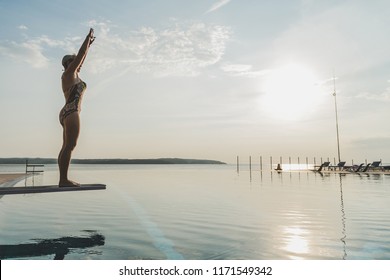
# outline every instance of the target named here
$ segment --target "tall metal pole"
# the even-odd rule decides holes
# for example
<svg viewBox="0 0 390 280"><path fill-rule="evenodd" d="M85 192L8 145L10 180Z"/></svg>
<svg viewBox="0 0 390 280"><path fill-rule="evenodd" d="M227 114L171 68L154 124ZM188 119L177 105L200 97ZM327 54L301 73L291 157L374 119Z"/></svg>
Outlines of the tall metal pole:
<svg viewBox="0 0 390 280"><path fill-rule="evenodd" d="M340 150L339 137L339 133L338 116L337 104L336 95L336 91L335 74L333 78L334 86L334 90L333 94L335 103L335 107L336 125L337 139L338 157L338 161L341 162Z"/></svg>

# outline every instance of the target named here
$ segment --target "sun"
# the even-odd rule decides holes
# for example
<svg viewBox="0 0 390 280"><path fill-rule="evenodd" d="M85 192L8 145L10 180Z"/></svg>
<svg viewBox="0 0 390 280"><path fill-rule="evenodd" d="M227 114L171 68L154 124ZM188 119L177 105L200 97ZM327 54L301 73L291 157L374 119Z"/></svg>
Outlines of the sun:
<svg viewBox="0 0 390 280"><path fill-rule="evenodd" d="M320 84L318 79L310 69L300 64L289 64L270 71L265 78L262 90L265 94L260 98L261 106L265 113L270 117L282 120L298 120L307 117L314 112L320 102L322 97Z"/></svg>

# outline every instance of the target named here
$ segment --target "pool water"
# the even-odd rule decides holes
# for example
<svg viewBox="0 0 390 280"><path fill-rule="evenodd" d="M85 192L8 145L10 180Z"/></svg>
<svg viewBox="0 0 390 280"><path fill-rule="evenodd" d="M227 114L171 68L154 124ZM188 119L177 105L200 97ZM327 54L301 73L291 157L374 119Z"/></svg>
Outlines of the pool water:
<svg viewBox="0 0 390 280"><path fill-rule="evenodd" d="M322 174L309 171L273 172L250 172L242 168L238 174L233 165L72 165L71 178L82 183L107 183L107 190L0 196L0 259L91 259L114 260L137 259L186 259L197 260L220 259L224 260L255 259L337 259L390 259L390 175L344 174ZM49 185L58 183L58 172L55 166L48 166L44 173L19 182L15 187L27 185Z"/></svg>

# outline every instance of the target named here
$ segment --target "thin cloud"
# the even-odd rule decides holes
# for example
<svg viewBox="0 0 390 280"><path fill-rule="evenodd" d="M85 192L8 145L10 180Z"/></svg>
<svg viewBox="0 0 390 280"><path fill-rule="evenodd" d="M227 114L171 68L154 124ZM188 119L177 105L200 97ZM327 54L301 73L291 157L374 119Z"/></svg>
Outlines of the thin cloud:
<svg viewBox="0 0 390 280"><path fill-rule="evenodd" d="M115 67L121 66L125 66L131 71L141 73L151 73L158 76L191 76L198 75L201 69L214 64L220 60L224 54L227 40L230 36L230 29L224 26L201 23L173 24L164 29L157 29L150 27L144 27L140 29L127 32L127 34L117 34L104 24L96 23L96 30L97 38L91 60L93 71L99 72L103 72Z"/></svg>
<svg viewBox="0 0 390 280"><path fill-rule="evenodd" d="M377 93L371 92L362 92L355 96L357 97L354 98L369 100L373 101L388 102L390 101L390 86L388 86L381 92L375 92ZM386 82L390 83L390 79Z"/></svg>
<svg viewBox="0 0 390 280"><path fill-rule="evenodd" d="M23 30L28 30L28 27L24 25L20 25L19 27L18 25L18 29Z"/></svg>
<svg viewBox="0 0 390 280"><path fill-rule="evenodd" d="M221 67L221 68L224 72L231 76L245 77L250 78L255 78L266 75L271 71L269 69L259 70L253 70L253 66L252 65L242 64L226 64Z"/></svg>
<svg viewBox="0 0 390 280"><path fill-rule="evenodd" d="M378 101L385 102L389 102L390 100L390 88L388 88L385 92L378 94L366 92L358 94L356 97L357 98L361 99Z"/></svg>
<svg viewBox="0 0 390 280"><path fill-rule="evenodd" d="M390 140L390 137L389 137L385 135L379 135L376 137L371 137L369 138L365 137L356 139L351 142L351 145L357 148L365 150L370 149L372 149L382 151L387 149L388 148L388 144Z"/></svg>
<svg viewBox="0 0 390 280"><path fill-rule="evenodd" d="M219 0L219 1L213 4L210 8L210 9L205 12L205 14L213 12L219 9L229 3L232 0Z"/></svg>
<svg viewBox="0 0 390 280"><path fill-rule="evenodd" d="M69 53L74 53L77 51L76 44L79 45L81 41L81 37L76 37L72 38L68 37L62 40L56 40L44 35L32 38L27 37L24 41L20 42L6 40L4 41L0 41L0 55L6 56L18 61L26 63L30 65L34 68L44 68L48 67L50 63L50 59L47 53L51 50L61 49L62 50Z"/></svg>
<svg viewBox="0 0 390 280"><path fill-rule="evenodd" d="M181 24L173 22L164 29L158 29L150 27L144 27L137 30L130 30L123 33L116 33L116 27L108 21L104 22L90 21L88 25L94 27L97 38L89 57L89 62L86 69L95 73L100 73L117 68L122 72L125 67L129 72L142 73L149 73L159 76L196 76L205 68L218 62L224 54L227 42L231 33L230 28L225 26L194 22ZM35 38L27 38L24 42L6 41L0 41L0 55L4 55L29 64L35 68L48 67L50 60L49 53L60 50L66 53L76 53L82 41L82 37L69 37L59 40L43 35Z"/></svg>
<svg viewBox="0 0 390 280"><path fill-rule="evenodd" d="M14 59L18 61L26 62L35 68L46 68L49 64L49 59L43 55L43 53L41 45L33 42L29 42L17 43L13 41L6 41L4 42L0 42L0 54Z"/></svg>

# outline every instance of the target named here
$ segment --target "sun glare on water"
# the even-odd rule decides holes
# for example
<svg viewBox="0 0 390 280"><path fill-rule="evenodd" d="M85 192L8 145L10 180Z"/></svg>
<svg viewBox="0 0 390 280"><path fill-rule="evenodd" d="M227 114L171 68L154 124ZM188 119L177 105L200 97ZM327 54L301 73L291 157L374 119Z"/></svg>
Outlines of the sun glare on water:
<svg viewBox="0 0 390 280"><path fill-rule="evenodd" d="M265 79L262 90L264 93L260 100L262 108L267 115L273 118L284 120L298 120L307 117L315 111L319 104L322 96L320 89L319 81L311 70L299 64L290 64L271 71L270 72Z"/></svg>
<svg viewBox="0 0 390 280"><path fill-rule="evenodd" d="M303 255L309 253L309 244L307 234L308 236L308 232L299 227L287 227L284 232L286 237L286 242L284 248L290 255L291 258L296 259L300 259L299 255Z"/></svg>

